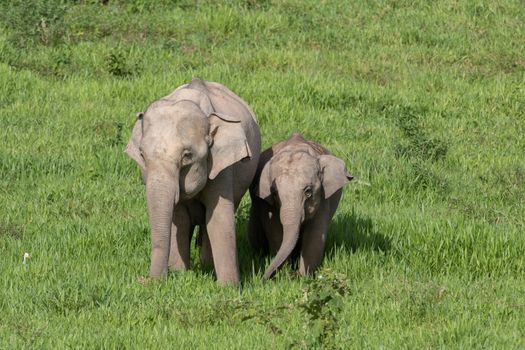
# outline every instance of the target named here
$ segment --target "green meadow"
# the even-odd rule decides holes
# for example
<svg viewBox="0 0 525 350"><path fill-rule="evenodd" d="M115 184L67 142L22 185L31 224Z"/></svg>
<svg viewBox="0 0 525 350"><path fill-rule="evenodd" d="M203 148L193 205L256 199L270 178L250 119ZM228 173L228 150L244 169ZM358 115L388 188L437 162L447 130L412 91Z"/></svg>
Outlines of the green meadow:
<svg viewBox="0 0 525 350"><path fill-rule="evenodd" d="M136 0L13 0L0 3L0 349L56 349L67 348L112 349L183 348L256 349L470 348L525 349L525 7L522 1L412 1L246 0L242 1ZM316 277L302 279L287 265L270 282L261 279L268 260L252 257L246 235L250 200L246 195L237 213L237 236L243 288L219 288L212 271L200 267L197 248L192 248L192 270L149 282L150 237L144 190L137 167L123 152L137 113L195 76L223 83L249 103L257 115L265 148L297 131L326 147L345 161L355 180L348 184L331 227L324 263Z"/></svg>

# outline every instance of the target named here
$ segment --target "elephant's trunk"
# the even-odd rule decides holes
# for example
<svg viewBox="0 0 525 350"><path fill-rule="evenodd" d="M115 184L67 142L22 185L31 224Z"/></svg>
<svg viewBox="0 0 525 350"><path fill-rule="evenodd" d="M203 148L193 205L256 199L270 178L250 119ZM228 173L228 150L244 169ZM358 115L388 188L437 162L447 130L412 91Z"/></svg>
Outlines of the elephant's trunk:
<svg viewBox="0 0 525 350"><path fill-rule="evenodd" d="M149 217L150 221L152 250L151 255L150 276L154 278L167 276L170 244L170 240L172 220L174 206L179 200L179 181L178 170L170 174L165 172L161 172L154 174L149 174L147 179L146 190Z"/></svg>
<svg viewBox="0 0 525 350"><path fill-rule="evenodd" d="M283 237L281 245L276 255L265 272L264 278L268 279L272 277L275 272L284 262L289 256L295 247L297 243L299 236L301 223L303 219L302 212L302 207L290 206L280 208L280 219L283 226Z"/></svg>

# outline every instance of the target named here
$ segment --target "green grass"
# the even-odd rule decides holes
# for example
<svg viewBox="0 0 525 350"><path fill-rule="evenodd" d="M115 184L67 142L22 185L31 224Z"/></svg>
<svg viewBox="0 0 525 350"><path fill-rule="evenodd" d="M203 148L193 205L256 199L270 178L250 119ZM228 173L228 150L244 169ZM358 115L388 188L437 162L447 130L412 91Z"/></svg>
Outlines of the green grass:
<svg viewBox="0 0 525 350"><path fill-rule="evenodd" d="M110 1L107 6L98 1L32 0L0 4L0 348L289 348L525 348L525 339L525 31L525 9L522 2L456 1L221 1ZM345 188L343 198L331 228L321 279L299 279L288 266L272 282L261 281L266 261L252 259L245 235L250 200L244 200L236 217L243 289L218 288L213 273L196 265L190 272L173 275L163 282L141 283L149 264L149 232L144 191L136 166L123 153L136 113L194 76L223 83L244 98L258 115L265 148L299 130L343 159L356 179ZM21 264L24 251L31 254L28 264Z"/></svg>

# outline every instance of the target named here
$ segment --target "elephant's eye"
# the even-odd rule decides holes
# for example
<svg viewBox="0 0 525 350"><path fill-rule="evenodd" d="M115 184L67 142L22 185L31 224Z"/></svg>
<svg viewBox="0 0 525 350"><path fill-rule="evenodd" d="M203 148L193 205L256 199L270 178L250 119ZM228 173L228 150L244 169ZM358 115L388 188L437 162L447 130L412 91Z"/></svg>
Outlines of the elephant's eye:
<svg viewBox="0 0 525 350"><path fill-rule="evenodd" d="M308 186L304 188L304 194L306 198L310 198L312 195L312 191L310 187Z"/></svg>
<svg viewBox="0 0 525 350"><path fill-rule="evenodd" d="M187 150L183 152L182 157L182 161L183 165L185 165L191 163L193 156L193 154L191 153L192 152Z"/></svg>

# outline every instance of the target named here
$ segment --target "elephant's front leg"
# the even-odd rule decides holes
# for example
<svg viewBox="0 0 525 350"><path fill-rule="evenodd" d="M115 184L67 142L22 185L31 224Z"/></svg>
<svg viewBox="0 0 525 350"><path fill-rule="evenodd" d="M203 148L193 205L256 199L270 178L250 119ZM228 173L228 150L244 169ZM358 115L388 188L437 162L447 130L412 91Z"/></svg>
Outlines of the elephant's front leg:
<svg viewBox="0 0 525 350"><path fill-rule="evenodd" d="M235 212L231 181L231 170L226 169L207 187L203 195L203 199L206 209L206 227L212 250L213 260L218 282L221 284L238 284L240 281L240 275L238 265L234 216Z"/></svg>
<svg viewBox="0 0 525 350"><path fill-rule="evenodd" d="M313 218L305 223L302 232L301 250L300 255L299 268L299 272L301 276L314 273L321 263L323 258L330 219L330 211L327 204L322 206Z"/></svg>
<svg viewBox="0 0 525 350"><path fill-rule="evenodd" d="M189 269L190 265L190 246L192 231L191 221L186 207L180 204L174 207L173 220L171 230L171 234L169 260L169 271L181 271Z"/></svg>

